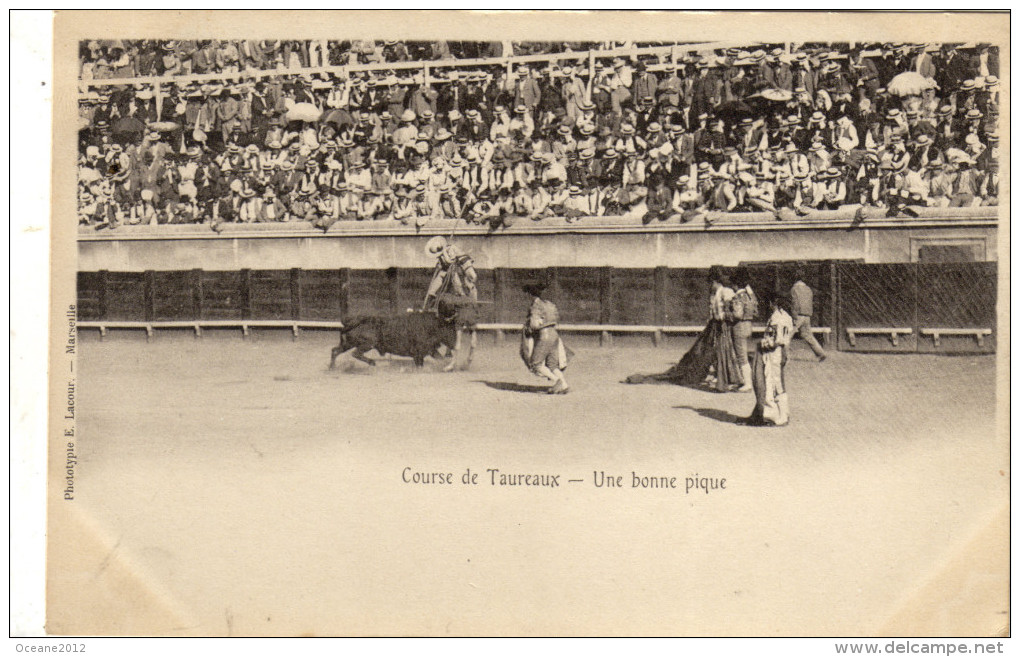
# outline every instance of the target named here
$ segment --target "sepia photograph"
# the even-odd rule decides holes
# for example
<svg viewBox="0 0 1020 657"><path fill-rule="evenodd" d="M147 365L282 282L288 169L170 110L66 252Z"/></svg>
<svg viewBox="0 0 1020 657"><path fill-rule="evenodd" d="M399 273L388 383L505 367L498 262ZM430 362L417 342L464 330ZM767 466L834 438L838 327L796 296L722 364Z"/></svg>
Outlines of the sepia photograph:
<svg viewBox="0 0 1020 657"><path fill-rule="evenodd" d="M1009 14L999 13L406 12L209 11L55 12L46 634L76 636L233 637L483 636L742 637L1009 637Z"/></svg>

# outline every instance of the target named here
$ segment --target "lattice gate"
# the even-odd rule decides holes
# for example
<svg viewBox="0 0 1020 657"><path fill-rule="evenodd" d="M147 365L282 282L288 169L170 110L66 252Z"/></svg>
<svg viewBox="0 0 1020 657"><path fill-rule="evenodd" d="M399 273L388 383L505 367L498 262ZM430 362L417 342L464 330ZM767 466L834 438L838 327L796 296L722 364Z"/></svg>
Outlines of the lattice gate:
<svg viewBox="0 0 1020 657"><path fill-rule="evenodd" d="M995 352L997 269L996 262L927 264L915 263L875 264L840 263L835 265L837 292L837 345L840 350L876 352Z"/></svg>

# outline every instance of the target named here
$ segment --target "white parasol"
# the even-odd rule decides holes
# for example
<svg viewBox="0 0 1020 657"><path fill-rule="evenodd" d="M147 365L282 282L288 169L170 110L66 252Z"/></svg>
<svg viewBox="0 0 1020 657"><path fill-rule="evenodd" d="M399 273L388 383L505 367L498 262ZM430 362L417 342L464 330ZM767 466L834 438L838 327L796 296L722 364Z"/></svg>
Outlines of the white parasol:
<svg viewBox="0 0 1020 657"><path fill-rule="evenodd" d="M925 77L915 72L905 72L899 74L892 79L887 87L887 91L892 95L901 96L919 95L925 90L936 87L934 80Z"/></svg>
<svg viewBox="0 0 1020 657"><path fill-rule="evenodd" d="M304 121L313 122L318 121L322 113L316 106L310 103L297 103L288 109L286 117L288 121Z"/></svg>

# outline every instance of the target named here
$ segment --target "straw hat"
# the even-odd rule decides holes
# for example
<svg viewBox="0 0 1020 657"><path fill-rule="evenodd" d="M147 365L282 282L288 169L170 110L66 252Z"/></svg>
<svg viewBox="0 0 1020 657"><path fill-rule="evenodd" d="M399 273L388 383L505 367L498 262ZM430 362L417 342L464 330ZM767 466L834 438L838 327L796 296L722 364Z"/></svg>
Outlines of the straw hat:
<svg viewBox="0 0 1020 657"><path fill-rule="evenodd" d="M447 246L447 242L445 238L441 236L434 236L427 241L426 246L427 253L431 255L436 255L442 252ZM423 188L424 184L420 184L418 188ZM424 191L423 189L419 189L419 191Z"/></svg>

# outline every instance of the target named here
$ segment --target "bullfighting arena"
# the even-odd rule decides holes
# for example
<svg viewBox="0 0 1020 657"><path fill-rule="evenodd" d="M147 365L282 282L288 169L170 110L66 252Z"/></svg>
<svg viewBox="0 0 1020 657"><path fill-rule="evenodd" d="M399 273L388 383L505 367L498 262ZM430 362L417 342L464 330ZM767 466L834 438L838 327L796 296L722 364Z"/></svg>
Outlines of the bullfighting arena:
<svg viewBox="0 0 1020 657"><path fill-rule="evenodd" d="M994 634L1008 619L990 600L1005 599L1006 556L982 550L985 543L1004 545L1008 474L997 467L1009 445L995 433L995 356L859 355L832 350L826 363L816 363L804 342L795 341L787 371L792 421L786 428L752 428L734 423L754 406L752 394L722 394L668 385L621 385L628 373L662 371L682 355L690 339L655 348L636 343L604 348L573 339L576 358L566 372L573 390L567 396L549 396L520 363L512 336L500 347L484 335L470 371L445 374L432 359L417 373L408 359L382 359L374 369L343 356L336 371L326 370L336 332L305 332L294 342L288 333L258 332L250 339L210 330L201 340L184 333L160 332L147 344L143 332L81 333L79 369L77 498L75 513L107 561L78 564L82 574L117 568L108 586L133 591L145 604L124 604L120 631L186 635L533 634L634 634L673 635L913 635L958 629L952 623L974 615ZM557 475L557 487L498 485L500 474ZM413 483L420 480L451 472L453 483ZM469 467L477 483L460 482Z"/></svg>

